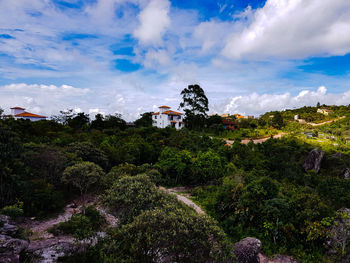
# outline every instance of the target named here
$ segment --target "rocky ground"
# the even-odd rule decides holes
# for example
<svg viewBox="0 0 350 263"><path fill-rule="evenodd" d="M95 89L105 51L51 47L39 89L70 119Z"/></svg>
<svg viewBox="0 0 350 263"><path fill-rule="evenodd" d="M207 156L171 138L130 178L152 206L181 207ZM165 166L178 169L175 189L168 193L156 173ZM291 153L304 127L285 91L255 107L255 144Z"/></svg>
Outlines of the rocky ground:
<svg viewBox="0 0 350 263"><path fill-rule="evenodd" d="M14 222L11 222L10 218L5 216L0 215L0 263L14 263L19 262L19 254L24 251L29 259L30 258L39 263L50 263L57 262L58 257L66 256L78 251L79 251L85 243L77 242L71 235L63 235L55 236L47 231L55 225L69 220L73 214L80 213L83 206L94 205L105 218L109 226L115 226L118 222L117 218L107 212L98 202L95 197L89 196L83 198L78 198L66 205L63 212L56 217L43 220L38 220L34 218L26 218L16 226ZM28 240L17 239L12 236L18 231L18 226L32 233L31 234Z"/></svg>

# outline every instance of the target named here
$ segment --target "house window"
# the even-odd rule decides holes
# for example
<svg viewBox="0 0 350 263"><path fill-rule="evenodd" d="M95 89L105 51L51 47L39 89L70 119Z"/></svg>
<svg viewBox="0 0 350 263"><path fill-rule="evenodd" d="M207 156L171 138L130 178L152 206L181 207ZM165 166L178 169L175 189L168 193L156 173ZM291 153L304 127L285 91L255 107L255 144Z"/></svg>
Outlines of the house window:
<svg viewBox="0 0 350 263"><path fill-rule="evenodd" d="M155 116L155 119L157 119L157 116Z"/></svg>

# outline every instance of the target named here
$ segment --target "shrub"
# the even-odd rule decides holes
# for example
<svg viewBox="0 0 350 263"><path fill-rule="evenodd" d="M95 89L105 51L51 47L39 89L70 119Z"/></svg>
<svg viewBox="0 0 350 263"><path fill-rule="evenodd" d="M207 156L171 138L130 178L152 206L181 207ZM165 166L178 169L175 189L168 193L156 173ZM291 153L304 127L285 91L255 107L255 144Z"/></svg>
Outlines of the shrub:
<svg viewBox="0 0 350 263"><path fill-rule="evenodd" d="M94 232L100 229L105 222L105 220L100 214L94 207L91 206L86 208L85 215L81 213L72 215L72 216L68 221L62 222L52 227L49 232L55 235L64 234L70 234L79 240L82 240L93 236Z"/></svg>
<svg viewBox="0 0 350 263"><path fill-rule="evenodd" d="M13 219L15 218L23 215L23 208L22 210L23 203L19 202L15 204L14 205L6 206L1 209L1 214L3 214L9 216Z"/></svg>

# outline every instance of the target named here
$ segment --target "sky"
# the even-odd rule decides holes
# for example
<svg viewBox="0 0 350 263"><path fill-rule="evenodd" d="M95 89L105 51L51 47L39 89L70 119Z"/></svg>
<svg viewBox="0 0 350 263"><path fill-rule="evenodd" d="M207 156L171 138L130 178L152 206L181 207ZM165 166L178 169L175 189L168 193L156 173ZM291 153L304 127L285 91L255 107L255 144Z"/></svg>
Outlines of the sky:
<svg viewBox="0 0 350 263"><path fill-rule="evenodd" d="M98 113L109 114L120 113L127 121L136 120L142 112L156 111L158 106L166 105L177 111L181 98L180 92L190 84L199 84L204 90L209 100L210 113L237 113L257 116L267 111L288 109L307 105L326 104L350 104L350 0L142 0L0 0L0 107L9 112L9 107L20 106L31 112L49 116L58 114L60 110L73 109L77 112L89 113L92 118Z"/></svg>

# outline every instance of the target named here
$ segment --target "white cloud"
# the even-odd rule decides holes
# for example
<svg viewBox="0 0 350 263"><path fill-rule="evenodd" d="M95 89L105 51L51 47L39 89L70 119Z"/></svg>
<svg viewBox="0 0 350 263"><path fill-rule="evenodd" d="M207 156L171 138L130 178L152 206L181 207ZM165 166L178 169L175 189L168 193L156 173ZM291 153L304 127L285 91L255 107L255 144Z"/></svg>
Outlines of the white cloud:
<svg viewBox="0 0 350 263"><path fill-rule="evenodd" d="M171 22L168 14L170 7L170 2L167 0L151 0L147 6L141 11L138 17L140 22L140 26L134 30L134 36L139 39L140 42L144 44L159 45L162 41L162 37L166 30L169 26Z"/></svg>
<svg viewBox="0 0 350 263"><path fill-rule="evenodd" d="M203 53L215 48L215 52L219 47L220 49L225 42L226 42L227 34L231 29L232 31L232 25L229 23L212 20L210 21L200 23L196 28L195 26L194 32L193 34L195 38L201 41L202 51Z"/></svg>
<svg viewBox="0 0 350 263"><path fill-rule="evenodd" d="M40 113L45 115L56 114L61 110L68 108L74 108L79 109L76 103L77 98L80 98L90 93L89 89L76 88L68 85L54 86L56 85L29 84L21 83L16 83L3 86L0 86L0 105L7 113L12 106L20 106L25 108L29 111L36 113Z"/></svg>
<svg viewBox="0 0 350 263"><path fill-rule="evenodd" d="M248 58L253 59L280 58L303 58L316 55L320 56L339 55L343 55L350 52L350 34L346 33L350 31L350 1L346 0L267 0L265 6L255 11L249 22L243 20L244 28L240 33L233 33L228 40L222 54L228 57L235 59Z"/></svg>
<svg viewBox="0 0 350 263"><path fill-rule="evenodd" d="M262 94L254 93L247 95L233 97L229 103L224 108L224 112L233 113L237 113L253 115L257 116L268 111L289 109L302 107L305 106L315 106L319 101L321 104L334 105L347 105L350 101L350 90L340 94L327 93L326 87L322 86L315 91L305 90L300 91L298 95L293 96L288 92L281 94Z"/></svg>
<svg viewBox="0 0 350 263"><path fill-rule="evenodd" d="M161 50L150 50L146 52L145 58L143 62L145 67L150 68L156 68L159 66L165 66L170 64L171 60L167 51L163 49L159 49Z"/></svg>

